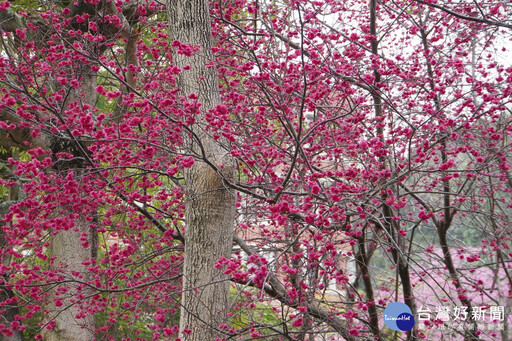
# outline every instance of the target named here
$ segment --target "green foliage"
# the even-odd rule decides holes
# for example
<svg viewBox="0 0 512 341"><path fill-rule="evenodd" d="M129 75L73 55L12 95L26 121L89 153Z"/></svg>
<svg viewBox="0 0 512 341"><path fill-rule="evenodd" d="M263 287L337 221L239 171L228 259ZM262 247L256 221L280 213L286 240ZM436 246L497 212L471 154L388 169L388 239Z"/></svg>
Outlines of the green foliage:
<svg viewBox="0 0 512 341"><path fill-rule="evenodd" d="M238 332L254 328L263 336L250 339L260 341L269 340L269 337L276 335L276 332L285 333L285 331L291 332L299 330L284 320L287 314L286 312L282 312L282 318L277 317L281 307L277 308L273 307L272 303L264 302L251 302L249 309L236 309L232 311L235 315L231 318L231 326L237 329ZM232 287L230 292L231 300L235 298L237 292L240 288L234 288ZM256 296L258 291L255 289L245 289L245 291L250 292Z"/></svg>

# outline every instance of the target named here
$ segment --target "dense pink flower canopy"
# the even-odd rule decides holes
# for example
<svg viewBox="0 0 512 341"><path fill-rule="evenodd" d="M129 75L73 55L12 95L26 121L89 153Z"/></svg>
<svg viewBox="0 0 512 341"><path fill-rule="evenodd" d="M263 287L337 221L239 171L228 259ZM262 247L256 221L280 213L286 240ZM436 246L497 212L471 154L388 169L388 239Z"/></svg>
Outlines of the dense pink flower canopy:
<svg viewBox="0 0 512 341"><path fill-rule="evenodd" d="M197 163L205 163L222 176L225 165L211 158L200 137L209 135L236 165L236 176L223 178L223 186L235 192L237 215L232 257L218 259L216 267L230 276L230 307L226 322L216 327L224 340L386 340L391 339L508 340L511 336L509 309L501 310L512 298L512 214L512 66L508 50L512 31L512 6L506 2L394 1L221 0L209 2L214 56L205 67L216 69L222 104L205 111L199 92L182 93L179 80L194 66L177 66L174 59L203 53L202 47L175 40L163 1L103 0L25 2L0 2L0 116L2 217L1 252L0 333L42 339L58 327L56 320L63 311L73 311L74 319L99 340L174 340L191 332L179 328L184 235L188 232L184 209L190 199L183 173ZM382 313L391 302L405 302L417 320L413 330L396 333L384 325ZM52 245L65 236L74 236L70 259L59 254Z"/></svg>

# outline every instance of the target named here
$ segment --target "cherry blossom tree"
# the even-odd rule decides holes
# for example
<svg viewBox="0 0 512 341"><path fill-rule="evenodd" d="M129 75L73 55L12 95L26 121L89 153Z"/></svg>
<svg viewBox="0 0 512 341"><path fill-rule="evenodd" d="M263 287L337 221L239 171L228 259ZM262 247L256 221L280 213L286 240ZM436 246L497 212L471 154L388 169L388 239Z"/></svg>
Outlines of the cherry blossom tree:
<svg viewBox="0 0 512 341"><path fill-rule="evenodd" d="M512 179L510 174L512 70L506 44L511 38L510 5L502 2L382 1L335 1L193 0L180 2L86 0L29 3L17 0L0 3L2 42L0 60L0 139L2 162L2 257L1 334L15 339L154 340L412 340L441 338L457 340L506 340L510 338L508 309L512 290L510 239L511 235ZM396 332L384 325L383 310L393 301L408 304L417 323L410 331Z"/></svg>

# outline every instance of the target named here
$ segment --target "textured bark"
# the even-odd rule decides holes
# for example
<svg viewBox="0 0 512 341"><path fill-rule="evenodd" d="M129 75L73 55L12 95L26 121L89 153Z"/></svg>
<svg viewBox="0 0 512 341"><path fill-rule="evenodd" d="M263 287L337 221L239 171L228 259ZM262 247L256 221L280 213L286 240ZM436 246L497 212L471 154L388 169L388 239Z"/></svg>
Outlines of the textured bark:
<svg viewBox="0 0 512 341"><path fill-rule="evenodd" d="M183 273L183 289L181 317L180 324L181 330L189 329L193 332L189 335L181 335L184 340L213 340L219 336L216 327L225 320L228 306L229 286L228 277L213 266L220 257L229 257L231 253L234 216L233 212L234 204L232 196L224 187L219 177L210 167L203 163L197 163L186 175L189 193L192 199L188 202L186 213L185 258Z"/></svg>
<svg viewBox="0 0 512 341"><path fill-rule="evenodd" d="M192 167L185 172L186 187L188 196L186 212L185 257L183 273L183 291L180 323L181 337L185 340L213 340L221 335L217 328L226 318L229 295L229 278L213 266L220 257L231 257L233 228L235 217L235 196L225 186L223 178L231 178L235 167L226 152L201 129L204 122L199 117L196 124L193 128L196 138L189 141L193 151L201 155ZM206 68L206 64L213 59L211 51L212 41L208 2L204 0L189 0L185 1L169 1L168 6L171 38L186 44L200 45L201 49L191 58L178 54L174 55L174 63L178 66L191 65L190 69L181 73L178 83L184 96L193 92L199 96L198 101L202 103L203 112L213 108L220 103L220 95L218 89L217 73L215 68ZM222 176L205 162L206 159L213 164L224 167Z"/></svg>

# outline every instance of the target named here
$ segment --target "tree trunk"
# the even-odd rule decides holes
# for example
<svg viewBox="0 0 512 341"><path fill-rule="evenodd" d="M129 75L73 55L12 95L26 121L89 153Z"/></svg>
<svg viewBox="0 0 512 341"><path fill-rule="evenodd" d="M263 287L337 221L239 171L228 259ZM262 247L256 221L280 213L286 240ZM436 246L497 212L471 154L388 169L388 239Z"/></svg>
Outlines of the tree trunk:
<svg viewBox="0 0 512 341"><path fill-rule="evenodd" d="M201 128L205 122L200 116L193 128L198 139L189 141L190 146L195 153L204 153L203 158L197 159L194 165L185 171L185 179L188 198L186 212L185 257L183 272L183 290L180 323L181 337L185 340L214 340L222 335L217 328L226 319L229 296L229 287L228 276L214 266L220 257L231 257L233 228L235 217L235 195L226 188L222 177L229 179L233 176L234 166L229 154L206 133ZM201 111L206 112L221 103L218 88L217 72L215 68L206 68L206 64L214 59L211 52L212 40L208 1L204 0L188 0L186 1L169 1L168 8L171 38L185 44L198 45L202 48L191 57L178 54L174 54L174 64L180 67L190 64L190 70L182 71L177 82L183 95L194 93L198 95L198 102L202 103ZM223 176L219 175L214 169L204 162L204 157L217 166L223 165Z"/></svg>
<svg viewBox="0 0 512 341"><path fill-rule="evenodd" d="M81 263L97 256L97 232L90 229L87 221L81 217L75 221L75 228L65 231L60 231L52 238L49 252L51 256L55 258L53 265L56 269L62 269L66 275L66 279L74 279L72 272L81 273L80 281L87 282L90 278L90 274L86 266ZM78 299L79 295L87 296L87 290L78 291L78 284L66 285L68 291L61 295L56 295L58 290L54 291L54 299L62 299L63 305L59 307L54 307L52 301L47 308L50 317L56 321L56 328L44 332L45 341L91 341L94 337L94 315L86 314L77 319L82 310L79 304L73 304L84 300ZM83 73L81 79L82 87L75 93L70 94L68 102L78 99L84 104L95 105L97 80L96 74L88 70ZM73 171L76 177L80 177L85 167L85 161L59 167L58 171ZM88 234L89 247L82 247L81 234ZM78 145L71 148L77 149Z"/></svg>
<svg viewBox="0 0 512 341"><path fill-rule="evenodd" d="M54 297L62 298L63 306L51 308L47 307L50 317L54 318L56 323L56 327L50 331L45 332L44 339L48 341L91 341L94 337L94 316L89 314L82 318L75 317L81 312L80 306L76 304L72 304L71 300L81 301L77 299L78 294L76 285L72 284L66 287L69 289L65 294ZM90 259L92 255L92 247L85 248L80 245L80 234L85 232L88 233L88 224L81 219L76 222L78 230L60 231L57 235L53 237L50 252L51 256L55 258L55 265L60 268L64 268L67 277L72 278L71 272L77 271L84 277L80 280L88 281L87 275L88 270L82 263L85 259ZM49 302L51 307L53 302Z"/></svg>

